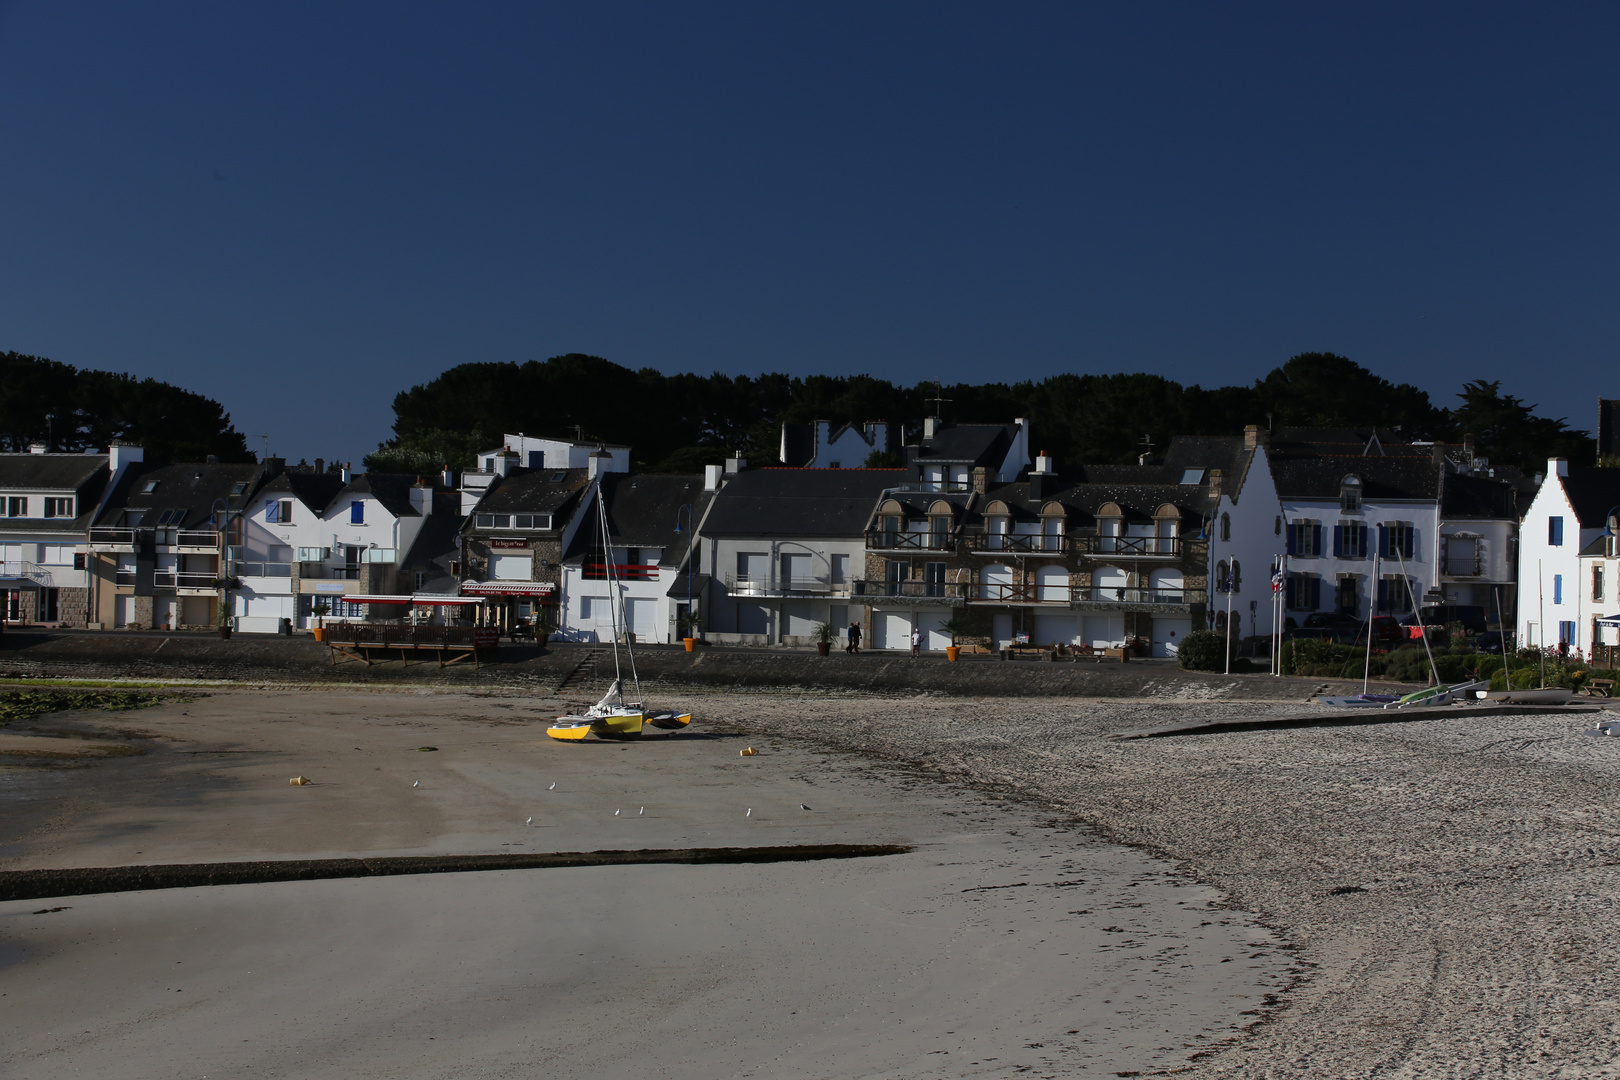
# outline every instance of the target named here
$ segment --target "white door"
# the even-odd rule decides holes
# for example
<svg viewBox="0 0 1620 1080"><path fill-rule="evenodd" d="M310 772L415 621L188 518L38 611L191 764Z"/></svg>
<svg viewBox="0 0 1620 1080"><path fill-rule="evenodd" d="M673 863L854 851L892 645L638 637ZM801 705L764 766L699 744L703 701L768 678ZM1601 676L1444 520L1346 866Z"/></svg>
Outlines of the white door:
<svg viewBox="0 0 1620 1080"><path fill-rule="evenodd" d="M802 591L810 588L812 575L812 560L810 555L806 553L789 554L784 552L781 556L781 589Z"/></svg>
<svg viewBox="0 0 1620 1080"><path fill-rule="evenodd" d="M1012 592L1014 577L1013 568L1006 565L995 564L983 567L980 574L980 600L1002 602L1013 599Z"/></svg>
<svg viewBox="0 0 1620 1080"><path fill-rule="evenodd" d="M909 612L885 612L875 612L874 623L874 640L871 646L876 649L908 650L910 646L911 616Z"/></svg>
<svg viewBox="0 0 1620 1080"><path fill-rule="evenodd" d="M1080 619L1075 614L1043 611L1037 611L1035 615L1035 627L1032 643L1044 646L1056 644L1073 644L1079 639Z"/></svg>
<svg viewBox="0 0 1620 1080"><path fill-rule="evenodd" d="M1152 636L1151 649L1153 657L1173 657L1177 655L1180 643L1192 629L1191 618L1156 618L1152 620Z"/></svg>
<svg viewBox="0 0 1620 1080"><path fill-rule="evenodd" d="M1157 603L1182 603L1184 578L1181 570L1174 568L1160 568L1152 571L1149 580L1151 592L1150 601Z"/></svg>
<svg viewBox="0 0 1620 1080"><path fill-rule="evenodd" d="M948 612L921 612L919 616L919 627L923 633L922 648L931 651L941 651L951 644L950 636L943 628L950 616Z"/></svg>
<svg viewBox="0 0 1620 1080"><path fill-rule="evenodd" d="M815 618L815 605L808 601L794 601L783 603L783 622L782 633L784 637L807 637L813 634L815 625L820 621Z"/></svg>
<svg viewBox="0 0 1620 1080"><path fill-rule="evenodd" d="M128 626L134 621L135 603L135 597L131 595L120 595L116 597L114 626L119 628Z"/></svg>
<svg viewBox="0 0 1620 1080"><path fill-rule="evenodd" d="M1124 615L1089 615L1084 617L1082 633L1083 642L1095 648L1106 648L1119 647L1124 644Z"/></svg>
<svg viewBox="0 0 1620 1080"><path fill-rule="evenodd" d="M175 598L159 597L154 600L154 627L160 629L178 629L180 623L178 602Z"/></svg>
<svg viewBox="0 0 1620 1080"><path fill-rule="evenodd" d="M657 628L657 600L653 598L630 598L626 602L627 625L635 635L638 642L655 642L663 640Z"/></svg>
<svg viewBox="0 0 1620 1080"><path fill-rule="evenodd" d="M992 617L992 638L996 648L1004 647L1012 639L1012 617L1010 613L994 613Z"/></svg>
<svg viewBox="0 0 1620 1080"><path fill-rule="evenodd" d="M1097 569L1093 575L1094 586L1092 599L1096 601L1107 601L1118 602L1126 599L1125 587L1128 581L1128 573L1121 568L1104 566Z"/></svg>
<svg viewBox="0 0 1620 1080"><path fill-rule="evenodd" d="M1066 566L1044 566L1037 573L1038 599L1044 602L1069 602L1069 574Z"/></svg>

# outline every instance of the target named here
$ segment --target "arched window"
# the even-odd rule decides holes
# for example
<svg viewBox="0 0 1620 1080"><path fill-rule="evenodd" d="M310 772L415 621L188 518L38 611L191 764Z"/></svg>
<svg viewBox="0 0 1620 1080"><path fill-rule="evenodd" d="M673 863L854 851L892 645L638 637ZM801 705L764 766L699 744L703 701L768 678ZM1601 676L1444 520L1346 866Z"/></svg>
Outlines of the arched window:
<svg viewBox="0 0 1620 1080"><path fill-rule="evenodd" d="M1223 513L1221 519L1220 532L1222 541L1230 541L1231 535L1231 526L1229 513Z"/></svg>
<svg viewBox="0 0 1620 1080"><path fill-rule="evenodd" d="M1235 593L1241 591L1241 570L1239 562L1234 558L1231 563L1230 572L1230 591Z"/></svg>
<svg viewBox="0 0 1620 1080"><path fill-rule="evenodd" d="M1362 505L1362 482L1353 474L1344 477L1341 483L1341 509L1345 512L1360 512Z"/></svg>
<svg viewBox="0 0 1620 1080"><path fill-rule="evenodd" d="M1222 560L1217 563L1216 569L1215 582L1216 591L1224 593L1228 590L1228 580L1229 568L1226 561Z"/></svg>

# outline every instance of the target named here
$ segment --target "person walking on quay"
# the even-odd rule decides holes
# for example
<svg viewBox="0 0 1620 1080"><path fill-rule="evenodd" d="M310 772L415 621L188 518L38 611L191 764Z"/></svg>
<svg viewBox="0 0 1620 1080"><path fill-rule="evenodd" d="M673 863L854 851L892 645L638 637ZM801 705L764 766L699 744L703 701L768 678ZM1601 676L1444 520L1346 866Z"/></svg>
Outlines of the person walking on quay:
<svg viewBox="0 0 1620 1080"><path fill-rule="evenodd" d="M911 633L911 656L915 658L920 655L921 635L920 627L914 627Z"/></svg>
<svg viewBox="0 0 1620 1080"><path fill-rule="evenodd" d="M861 629L858 623L851 622L848 633L848 646L846 651L852 654L858 654L860 651Z"/></svg>

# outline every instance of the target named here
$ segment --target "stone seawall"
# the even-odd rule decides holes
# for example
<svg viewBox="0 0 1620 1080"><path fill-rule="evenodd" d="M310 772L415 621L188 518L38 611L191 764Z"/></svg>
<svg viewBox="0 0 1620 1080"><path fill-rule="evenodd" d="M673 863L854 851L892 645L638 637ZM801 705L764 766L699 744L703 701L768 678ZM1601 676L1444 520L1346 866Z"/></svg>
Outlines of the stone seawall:
<svg viewBox="0 0 1620 1080"><path fill-rule="evenodd" d="M873 653L852 657L838 651L823 659L807 649L703 647L690 655L679 647L641 646L635 656L644 687L908 695L922 693L971 697L1076 697L1303 701L1314 693L1349 690L1348 684L1314 679L1274 678L1263 675L1226 676L1182 671L1167 661L1119 663L1011 661L972 657L952 664L937 656ZM136 632L10 632L0 637L0 677L233 680L246 682L379 683L453 687L489 686L554 690L566 683L569 691L583 697L606 686L615 671L610 647L563 644L544 647L505 644L477 669L469 663L439 669L433 660L419 660L405 667L397 660L369 666L351 660L334 664L329 649L307 637L237 635L228 641L211 634Z"/></svg>

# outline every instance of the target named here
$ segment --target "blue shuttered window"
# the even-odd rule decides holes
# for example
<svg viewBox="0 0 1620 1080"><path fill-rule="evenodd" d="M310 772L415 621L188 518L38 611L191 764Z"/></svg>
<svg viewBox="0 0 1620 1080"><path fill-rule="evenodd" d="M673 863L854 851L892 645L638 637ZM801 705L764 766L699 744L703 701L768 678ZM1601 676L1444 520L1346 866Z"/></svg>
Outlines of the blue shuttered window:
<svg viewBox="0 0 1620 1080"><path fill-rule="evenodd" d="M1553 516L1548 519L1548 546L1563 546L1564 520L1562 516Z"/></svg>

